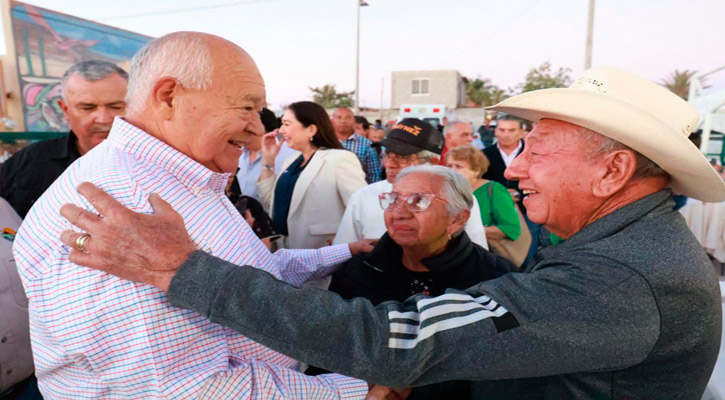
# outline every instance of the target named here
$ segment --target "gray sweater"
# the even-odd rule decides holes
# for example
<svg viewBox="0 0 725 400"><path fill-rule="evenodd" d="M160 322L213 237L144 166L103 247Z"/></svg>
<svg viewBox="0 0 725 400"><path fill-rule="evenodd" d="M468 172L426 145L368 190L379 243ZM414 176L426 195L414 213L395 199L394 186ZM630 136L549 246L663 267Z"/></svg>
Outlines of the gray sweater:
<svg viewBox="0 0 725 400"><path fill-rule="evenodd" d="M313 365L387 386L415 386L450 380L476 380L477 398L510 399L699 399L712 371L720 346L721 312L719 288L711 263L679 214L673 211L668 189L630 204L589 225L562 244L542 250L539 262L526 273L509 274L462 291L451 290L435 299L418 294L403 303L385 302L375 307L364 299L343 300L336 294L312 288L299 288L280 282L267 273L245 266L235 266L201 252L195 252L173 278L168 294L172 304L195 311L276 350Z"/></svg>

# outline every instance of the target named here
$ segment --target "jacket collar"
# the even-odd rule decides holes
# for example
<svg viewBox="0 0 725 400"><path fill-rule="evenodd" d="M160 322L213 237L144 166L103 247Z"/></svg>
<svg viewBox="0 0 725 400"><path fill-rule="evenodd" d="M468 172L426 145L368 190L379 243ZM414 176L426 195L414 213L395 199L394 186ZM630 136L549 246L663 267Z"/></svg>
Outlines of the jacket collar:
<svg viewBox="0 0 725 400"><path fill-rule="evenodd" d="M469 256L473 250L473 244L465 231L449 242L447 248L440 254L421 260L422 264L429 269L432 275L445 275L461 265ZM385 271L391 271L396 269L405 268L402 263L402 248L390 238L387 232L380 239L374 248L375 249L362 259L375 267Z"/></svg>
<svg viewBox="0 0 725 400"><path fill-rule="evenodd" d="M671 199L672 191L669 189L664 189L618 209L598 220L586 226L570 238L563 242L555 246L548 247L541 250L538 258L545 259L565 253L577 247L609 237L653 212L661 213L673 210L674 203Z"/></svg>

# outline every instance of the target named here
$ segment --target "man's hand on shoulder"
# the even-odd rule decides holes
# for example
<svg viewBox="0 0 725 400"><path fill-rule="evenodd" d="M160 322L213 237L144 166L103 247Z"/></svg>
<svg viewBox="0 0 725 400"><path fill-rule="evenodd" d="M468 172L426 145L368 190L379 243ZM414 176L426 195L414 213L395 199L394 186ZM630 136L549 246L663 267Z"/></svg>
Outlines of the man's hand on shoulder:
<svg viewBox="0 0 725 400"><path fill-rule="evenodd" d="M77 264L92 267L120 277L124 279L146 283L166 291L176 271L197 247L187 233L183 219L171 206L156 194L152 194L149 198L154 214L150 215L137 213L127 209L104 191L90 183L84 182L78 186L79 193L87 199L101 215L97 215L71 204L65 204L60 211L61 215L74 225L91 236L83 239L84 234L68 230L64 231L61 236L62 242L70 247L69 260Z"/></svg>
<svg viewBox="0 0 725 400"><path fill-rule="evenodd" d="M367 253L371 252L378 241L378 239L364 239L359 241L350 243L348 244L350 251L351 255L355 255L361 253Z"/></svg>

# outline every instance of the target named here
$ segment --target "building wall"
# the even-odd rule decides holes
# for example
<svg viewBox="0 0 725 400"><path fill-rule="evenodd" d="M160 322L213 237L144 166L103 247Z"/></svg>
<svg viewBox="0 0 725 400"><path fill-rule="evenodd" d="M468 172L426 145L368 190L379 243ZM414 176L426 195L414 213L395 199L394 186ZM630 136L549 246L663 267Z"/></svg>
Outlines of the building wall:
<svg viewBox="0 0 725 400"><path fill-rule="evenodd" d="M485 110L480 107L471 107L469 108L458 108L453 111L457 119L472 123L475 131L485 120ZM381 119L385 125L385 123L391 120L397 120L399 113L399 108L393 108L389 109L385 109L372 111L361 111L360 115L365 116L372 125L376 119Z"/></svg>
<svg viewBox="0 0 725 400"><path fill-rule="evenodd" d="M463 105L464 99L463 81L458 71L452 70L433 70L431 71L396 71L392 72L391 89L391 108L400 108L402 104L442 104L450 108L455 108ZM428 80L428 94L413 94L413 80Z"/></svg>

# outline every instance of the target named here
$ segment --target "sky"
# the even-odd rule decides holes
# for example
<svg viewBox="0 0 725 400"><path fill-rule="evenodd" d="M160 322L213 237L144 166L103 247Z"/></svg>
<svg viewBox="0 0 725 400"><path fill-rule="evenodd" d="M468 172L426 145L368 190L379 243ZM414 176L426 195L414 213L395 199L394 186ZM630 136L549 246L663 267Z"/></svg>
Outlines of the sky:
<svg viewBox="0 0 725 400"><path fill-rule="evenodd" d="M360 37L360 97L362 106L375 107L382 106L389 107L391 71L407 70L456 69L464 76L488 78L499 87L515 89L530 69L549 60L554 68L571 68L573 78L583 71L589 0L367 0L369 6L361 8ZM256 61L266 82L269 105L275 109L296 101L310 99L310 88L334 83L339 90L352 91L355 84L356 0L183 0L151 2L147 0L25 0L31 4L155 37L174 31L189 30L212 33L233 41L249 52ZM596 0L592 65L620 67L660 83L677 68L706 72L725 65L725 0ZM725 90L725 70L708 77L709 91Z"/></svg>

